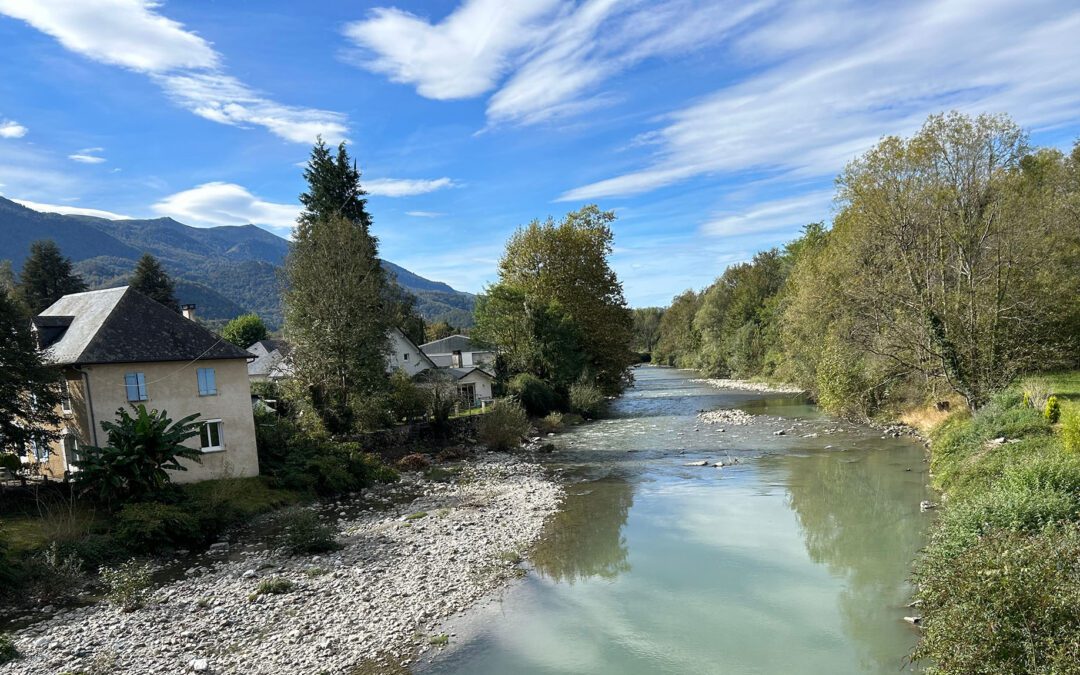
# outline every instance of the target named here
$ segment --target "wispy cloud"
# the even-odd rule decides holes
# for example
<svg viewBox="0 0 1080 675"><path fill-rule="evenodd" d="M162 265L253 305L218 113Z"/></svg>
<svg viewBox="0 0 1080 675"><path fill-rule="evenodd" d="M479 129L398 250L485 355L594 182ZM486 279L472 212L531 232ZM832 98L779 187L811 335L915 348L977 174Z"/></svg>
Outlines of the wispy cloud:
<svg viewBox="0 0 1080 675"><path fill-rule="evenodd" d="M47 213L55 213L65 215L77 215L90 216L114 220L120 220L131 219L131 216L124 215L104 210L64 205L49 204L19 199L11 199L16 203L36 211Z"/></svg>
<svg viewBox="0 0 1080 675"><path fill-rule="evenodd" d="M602 82L647 58L687 52L722 39L726 32L760 10L767 2L750 4L696 0L629 1L605 0L545 0L507 3L500 0L467 0L438 24L398 9L376 8L368 18L346 25L344 35L365 52L357 61L362 67L389 77L393 81L413 85L419 95L437 100L471 98L497 90L487 103L488 122L530 124L587 110L614 97L597 91Z"/></svg>
<svg viewBox="0 0 1080 675"><path fill-rule="evenodd" d="M11 139L24 137L28 132L28 128L12 120L0 121L0 138Z"/></svg>
<svg viewBox="0 0 1080 675"><path fill-rule="evenodd" d="M41 31L54 37L67 49L91 59L149 75L179 104L198 115L216 122L238 126L260 126L290 142L310 142L320 133L331 143L343 139L347 131L344 115L334 112L287 105L272 101L224 72L221 57L207 41L181 24L156 12L160 4L146 0L36 0L30 3L19 0L0 0L0 13L22 20Z"/></svg>
<svg viewBox="0 0 1080 675"><path fill-rule="evenodd" d="M93 164L98 164L106 162L106 158L99 155L105 150L99 146L94 148L85 148L80 150L75 153L68 155L69 159L80 163Z"/></svg>
<svg viewBox="0 0 1080 675"><path fill-rule="evenodd" d="M1073 121L1080 102L1080 71L1070 65L1080 60L1080 10L1049 1L1018 4L1002 1L975 3L933 1L879 5L824 0L791 6L741 37L735 49L758 60L777 65L753 73L734 84L668 116L665 125L645 135L656 150L644 168L601 180L566 192L560 199L577 201L644 192L704 174L732 174L752 169L799 177L834 175L851 157L865 150L886 133L911 133L929 113L955 108L967 112L1008 111L1024 124L1041 127ZM962 35L979 35L978 41L957 38Z"/></svg>
<svg viewBox="0 0 1080 675"><path fill-rule="evenodd" d="M428 211L407 211L406 215L413 217L428 218L437 218L446 215L445 213Z"/></svg>
<svg viewBox="0 0 1080 675"><path fill-rule="evenodd" d="M376 179L361 183L363 189L372 195L390 197L403 197L429 193L438 190L455 186L454 180L446 177L435 179L398 179L392 178Z"/></svg>
<svg viewBox="0 0 1080 675"><path fill-rule="evenodd" d="M159 214L172 217L191 225L204 227L230 225L255 224L290 232L300 211L300 206L269 202L258 198L241 185L223 182L212 182L170 195L153 205L152 209Z"/></svg>
<svg viewBox="0 0 1080 675"><path fill-rule="evenodd" d="M740 209L729 209L702 225L701 230L704 234L717 237L728 237L759 233L787 228L795 229L813 221L824 220L829 216L834 194L832 190L820 190L796 196L761 202L757 202Z"/></svg>

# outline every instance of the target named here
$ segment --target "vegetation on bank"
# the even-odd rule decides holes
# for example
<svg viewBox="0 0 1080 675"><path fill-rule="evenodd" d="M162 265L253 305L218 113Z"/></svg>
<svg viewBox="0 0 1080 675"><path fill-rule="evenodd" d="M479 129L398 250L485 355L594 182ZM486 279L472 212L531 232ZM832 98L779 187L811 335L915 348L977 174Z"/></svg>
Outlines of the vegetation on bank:
<svg viewBox="0 0 1080 675"><path fill-rule="evenodd" d="M1080 371L1062 375L1030 378L994 396L990 402L974 414L957 413L938 426L932 433L932 464L935 486L944 491L947 502L926 549L916 565L915 581L922 614L923 639L913 657L934 663L933 673L1080 673L1080 449L1075 440L1080 434ZM1057 422L1047 414L1049 398L1056 398L1061 409Z"/></svg>

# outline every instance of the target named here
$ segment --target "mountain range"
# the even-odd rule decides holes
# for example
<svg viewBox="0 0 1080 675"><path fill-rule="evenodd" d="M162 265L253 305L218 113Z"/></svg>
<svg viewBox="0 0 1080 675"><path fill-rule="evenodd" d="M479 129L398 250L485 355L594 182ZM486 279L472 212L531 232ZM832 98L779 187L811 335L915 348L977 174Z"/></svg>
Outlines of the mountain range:
<svg viewBox="0 0 1080 675"><path fill-rule="evenodd" d="M38 212L0 196L0 259L10 259L18 272L34 240L52 239L74 263L75 270L93 288L106 288L125 284L142 253L154 254L174 280L178 301L197 305L199 316L211 321L222 321L250 311L259 314L272 330L282 325L279 272L289 249L289 241L253 225L200 228L186 225L171 218L112 220L97 217ZM427 322L444 320L455 326L471 326L475 295L455 290L445 283L428 280L384 259L383 265L400 286L417 297L417 307Z"/></svg>

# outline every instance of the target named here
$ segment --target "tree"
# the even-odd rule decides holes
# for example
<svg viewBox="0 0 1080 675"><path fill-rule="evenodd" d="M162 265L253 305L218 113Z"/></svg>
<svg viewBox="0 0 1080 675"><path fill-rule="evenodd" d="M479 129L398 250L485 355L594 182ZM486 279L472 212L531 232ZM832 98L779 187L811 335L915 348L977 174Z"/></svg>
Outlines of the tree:
<svg viewBox="0 0 1080 675"><path fill-rule="evenodd" d="M268 334L266 327L261 318L256 313L249 313L230 320L221 331L221 336L226 340L242 349L246 349L255 343L266 339Z"/></svg>
<svg viewBox="0 0 1080 675"><path fill-rule="evenodd" d="M455 328L445 321L438 321L425 326L425 342L430 342L442 339L459 333L459 329Z"/></svg>
<svg viewBox="0 0 1080 675"><path fill-rule="evenodd" d="M138 263L129 283L132 288L152 299L179 313L180 307L175 295L174 284L156 258L148 253L144 253Z"/></svg>
<svg viewBox="0 0 1080 675"><path fill-rule="evenodd" d="M412 341L416 344L423 344L425 334L425 323L416 308L416 297L396 283L388 279L384 292L383 305L390 324L398 328Z"/></svg>
<svg viewBox="0 0 1080 675"><path fill-rule="evenodd" d="M371 219L366 210L365 192L361 188L360 182L361 174L354 161L349 158L344 141L338 145L336 157L319 136L313 149L303 176L308 184L308 190L298 197L305 208L298 219L297 236L319 223L337 216L363 227L365 231L371 227Z"/></svg>
<svg viewBox="0 0 1080 675"><path fill-rule="evenodd" d="M108 433L108 445L104 447L86 446L80 451L80 459L75 463L79 470L75 475L76 484L103 502L110 504L159 496L163 487L171 481L167 470L187 471L179 459L201 462L202 453L197 449L184 445L184 441L200 434L202 424L196 421L199 415L194 414L173 422L166 411L147 410L144 404L133 407L134 417L124 407L117 410L115 422L106 420L101 422L102 429Z"/></svg>
<svg viewBox="0 0 1080 675"><path fill-rule="evenodd" d="M647 307L633 309L634 348L642 352L651 353L655 348L660 335L660 322L664 310L659 307Z"/></svg>
<svg viewBox="0 0 1080 675"><path fill-rule="evenodd" d="M22 453L32 441L42 446L58 437L56 430L60 421L55 409L60 402L59 369L43 362L32 331L30 320L6 293L0 293L0 450L17 454Z"/></svg>
<svg viewBox="0 0 1080 675"><path fill-rule="evenodd" d="M23 301L34 315L39 313L65 295L86 291L88 287L83 280L73 272L71 259L64 257L56 244L50 240L40 240L32 243L29 256L24 263L20 276L19 293Z"/></svg>
<svg viewBox="0 0 1080 675"><path fill-rule="evenodd" d="M557 224L551 217L545 222L534 221L516 232L509 241L499 267L500 283L523 291L531 308L544 308L555 304L578 329L583 350L587 357L587 368L606 394L618 393L629 379L629 366L636 360L630 349L633 336L632 316L624 298L622 286L608 261L612 248L613 235L610 225L615 219L614 213L602 211L594 204L569 213Z"/></svg>
<svg viewBox="0 0 1080 675"><path fill-rule="evenodd" d="M701 305L701 296L693 290L688 290L674 298L670 306L665 310L660 322L660 328L653 358L654 362L672 366L687 368L696 366L701 344L700 332L695 328L694 319Z"/></svg>

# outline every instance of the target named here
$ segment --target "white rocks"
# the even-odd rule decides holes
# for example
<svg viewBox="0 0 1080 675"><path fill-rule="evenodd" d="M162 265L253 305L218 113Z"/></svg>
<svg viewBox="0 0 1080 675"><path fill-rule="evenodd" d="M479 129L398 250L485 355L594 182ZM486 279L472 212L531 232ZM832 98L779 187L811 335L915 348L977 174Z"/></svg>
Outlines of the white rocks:
<svg viewBox="0 0 1080 675"><path fill-rule="evenodd" d="M924 500L920 502L920 511L925 512L936 508L936 504L928 500Z"/></svg>
<svg viewBox="0 0 1080 675"><path fill-rule="evenodd" d="M502 455L489 455L484 461L466 463L462 483L428 483L415 474L367 496L394 503L386 511L362 511L368 504L342 509L353 515L339 521L342 550L319 556L290 556L280 549L258 550L233 562L220 555L199 565L196 572L156 590L155 597L165 600L130 614L121 614L103 603L40 623L13 635L25 658L5 666L5 675L88 670L96 655L107 649L117 654L113 674L174 675L181 672L232 673L260 675L325 672L342 675L368 659L394 653L401 662L412 660L420 649L428 649L427 638L441 621L463 610L520 574L520 568L505 561L506 552L524 552L540 534L546 517L556 509L563 493L539 466ZM262 578L278 577L294 584L289 592L279 595L262 594L247 600ZM343 504L355 506L343 499L328 512L337 517ZM421 512L427 517L398 521L399 517ZM70 645L86 646L76 655ZM233 549L252 543L243 538Z"/></svg>
<svg viewBox="0 0 1080 675"><path fill-rule="evenodd" d="M802 393L806 390L790 385L772 385L764 383L754 382L744 380L709 378L692 379L692 382L704 383L717 388L768 393Z"/></svg>
<svg viewBox="0 0 1080 675"><path fill-rule="evenodd" d="M725 424L735 426L747 425L754 421L754 416L741 410L733 409L722 409L699 413L698 418L703 422L707 424Z"/></svg>
<svg viewBox="0 0 1080 675"><path fill-rule="evenodd" d="M696 461L685 463L684 466L693 467L703 467L708 465L707 461L702 460L700 461Z"/></svg>

